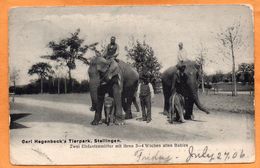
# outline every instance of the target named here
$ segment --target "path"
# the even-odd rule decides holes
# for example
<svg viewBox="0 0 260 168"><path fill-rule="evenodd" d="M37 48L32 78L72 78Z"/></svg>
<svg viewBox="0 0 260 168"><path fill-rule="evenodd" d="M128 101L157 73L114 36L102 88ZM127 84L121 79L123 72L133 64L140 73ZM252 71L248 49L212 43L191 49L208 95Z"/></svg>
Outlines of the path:
<svg viewBox="0 0 260 168"><path fill-rule="evenodd" d="M212 112L208 115L200 111L194 111L196 121L188 121L183 124L176 123L172 124L169 124L165 116L161 114L162 109L158 108L152 108L152 122L148 124L136 119L141 117L141 113L133 112L134 118L135 119L127 120L125 126L107 126L104 124L97 126L93 126L89 123L93 120L94 112L89 111L89 106L83 104L67 103L37 100L29 98L21 98L17 97L15 101L15 106L12 107L11 113L27 113L31 114L16 121L29 128L13 129L10 131L12 152L23 154L26 150L22 149L21 140L40 139L51 139L72 138L76 139L97 138L110 138L108 139L118 138L123 141L131 143L140 142L151 142L155 143L166 142L189 142L196 143L205 142L209 143L222 142L249 142L253 137L253 125L254 116L249 114L217 112ZM17 161L17 157L12 159ZM26 162L25 157L22 162Z"/></svg>

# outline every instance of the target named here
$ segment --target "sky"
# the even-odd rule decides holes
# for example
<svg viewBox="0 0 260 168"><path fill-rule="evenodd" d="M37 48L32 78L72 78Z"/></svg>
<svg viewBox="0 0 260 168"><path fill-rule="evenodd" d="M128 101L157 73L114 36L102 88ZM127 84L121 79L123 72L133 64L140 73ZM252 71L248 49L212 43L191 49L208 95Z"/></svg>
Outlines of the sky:
<svg viewBox="0 0 260 168"><path fill-rule="evenodd" d="M243 62L250 63L254 62L254 43L253 20L252 11L250 7L241 5L196 5L184 6L178 5L176 6L111 6L73 7L25 7L14 8L9 11L9 62L10 72L14 69L19 70L19 79L16 84L27 84L38 76L28 76L28 69L34 64L38 62L50 62L53 66L54 63L40 57L40 56L52 53L47 44L51 41L58 41L69 36L79 28L81 31L79 36L84 39L85 44L99 43L98 48L108 44L111 36L116 36L119 47L119 58L126 61L126 55L125 46L131 47L132 41L144 41L153 48L155 54L162 66L161 72L171 66L176 65L177 59L178 43L182 42L189 58L194 60L198 56L198 52L201 43L207 50L205 57L205 65L204 69L207 74L212 74L217 71L228 72L232 70L232 60L219 52L219 43L216 38L218 34L228 27L239 21L241 24L242 47L235 52L236 64L237 65ZM72 76L80 81L88 78L87 72L88 66L77 60L77 68L72 71ZM87 58L95 53L88 52L83 56Z"/></svg>

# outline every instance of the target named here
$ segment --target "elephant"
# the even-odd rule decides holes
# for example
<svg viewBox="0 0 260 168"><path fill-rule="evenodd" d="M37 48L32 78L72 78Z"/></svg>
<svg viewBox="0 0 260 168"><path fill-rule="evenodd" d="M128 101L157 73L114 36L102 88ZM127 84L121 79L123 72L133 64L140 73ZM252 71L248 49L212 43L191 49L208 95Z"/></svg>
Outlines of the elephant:
<svg viewBox="0 0 260 168"><path fill-rule="evenodd" d="M93 125L97 125L101 121L102 115L102 109L104 101L104 97L107 92L111 98L113 96L115 107L114 105L115 111L115 122L119 124L123 123L123 116L122 112L125 111L125 119L131 119L132 117L131 106L135 92L136 92L138 84L139 76L138 72L130 65L120 60L114 61L116 60L107 60L101 56L95 56L90 60L88 72L90 80L90 92L92 104L92 109L96 110L95 111L95 115L94 120L90 123Z"/></svg>
<svg viewBox="0 0 260 168"><path fill-rule="evenodd" d="M171 103L172 103L170 99L173 94L177 93L182 95L185 99L185 113L184 118L189 120L190 119L194 119L193 110L194 102L198 108L208 114L209 114L209 112L201 103L198 96L199 77L200 75L200 65L195 62L196 61L187 60L183 62L183 65L185 65L185 70L183 74L184 75L179 75L179 71L177 67L178 66L173 66L167 69L163 72L161 77L164 97L164 110L163 114L167 115L169 114L169 110Z"/></svg>
<svg viewBox="0 0 260 168"><path fill-rule="evenodd" d="M174 115L176 115L176 121L179 121L183 123L185 122L184 116L185 112L184 108L185 106L185 101L184 97L180 94L179 95L176 91L175 94L171 95L170 100L171 104L170 102L169 113L169 122L172 123L173 123L174 119Z"/></svg>
<svg viewBox="0 0 260 168"><path fill-rule="evenodd" d="M104 108L105 118L105 122L109 127L110 123L114 123L114 117L115 115L114 110L115 112L114 107L114 102L113 98L109 97L105 97L104 102Z"/></svg>

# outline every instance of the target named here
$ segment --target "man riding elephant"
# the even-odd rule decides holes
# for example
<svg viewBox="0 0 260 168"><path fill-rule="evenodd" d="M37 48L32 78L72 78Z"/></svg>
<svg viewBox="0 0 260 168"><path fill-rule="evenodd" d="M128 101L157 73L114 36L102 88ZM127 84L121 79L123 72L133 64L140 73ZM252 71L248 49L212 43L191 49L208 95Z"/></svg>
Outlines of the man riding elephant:
<svg viewBox="0 0 260 168"><path fill-rule="evenodd" d="M138 82L139 76L137 72L128 64L122 61L117 62L112 59L112 62L102 57L96 57L95 62L90 66L94 66L96 75L100 77L99 80L100 82L96 81L96 89L90 90L90 91L97 95L97 106L94 119L92 124L96 126L101 119L102 108L105 94L108 93L114 99L115 105L115 124L120 125L124 123L123 119L128 119L132 118L131 107L134 95L137 89ZM122 111L123 109L126 113L125 117L123 117Z"/></svg>
<svg viewBox="0 0 260 168"><path fill-rule="evenodd" d="M112 36L110 40L110 42L107 46L105 50L102 55L106 60L110 61L111 65L113 63L115 64L118 63L117 57L119 54L119 47L117 43L116 44L116 40L115 36ZM100 82L101 82L101 85L106 84L106 82L103 78ZM114 60L117 62L113 62L113 60ZM101 75L102 77L102 74Z"/></svg>
<svg viewBox="0 0 260 168"><path fill-rule="evenodd" d="M184 78L185 73L184 73L186 66L184 63L184 61L188 60L187 57L187 53L185 49L183 48L183 44L181 41L178 45L179 49L177 54L178 64L176 66L178 70L177 75L177 81L180 82L180 80L183 76Z"/></svg>
<svg viewBox="0 0 260 168"><path fill-rule="evenodd" d="M110 42L107 46L103 54L104 58L108 60L109 60L113 59L118 60L116 59L119 54L119 47L117 43L116 44L116 39L113 35L110 40Z"/></svg>
<svg viewBox="0 0 260 168"><path fill-rule="evenodd" d="M118 46L114 44L115 42L112 36L111 42L108 46L104 54L97 54L97 56L93 57L88 64L89 66L88 70L90 86L90 92L92 104L92 108L95 112L95 116L92 122L93 126L99 124L102 118L102 108L104 101L104 97L107 92L114 100L115 106L115 124L120 125L124 123L123 119L128 119L132 118L131 107L134 95L137 89L138 82L139 76L138 72L130 65L120 60L116 60L114 59L118 52L114 52L114 56L110 57L112 52L108 49L114 47L118 49ZM122 109L126 113L123 118ZM111 54L105 54L109 52Z"/></svg>
<svg viewBox="0 0 260 168"><path fill-rule="evenodd" d="M183 62L183 65L185 65L185 69L183 77L179 78L179 67L177 66L173 66L167 69L163 72L161 77L162 81L163 90L164 98L164 114L168 115L169 111L170 103L172 103L170 99L176 92L184 97L185 101L185 113L184 118L187 119L194 119L193 110L193 105L196 104L199 109L209 114L209 112L202 104L199 99L198 92L198 87L200 70L200 66L194 61L193 61L188 60Z"/></svg>
<svg viewBox="0 0 260 168"><path fill-rule="evenodd" d="M115 38L111 36L111 43L107 47L103 55L94 48L96 55L92 59L88 60L80 56L79 59L85 62L89 66L88 70L90 87L90 93L92 105L91 109L95 111L94 120L90 123L93 125L97 125L101 122L102 116L102 111L104 100L105 94L108 93L110 97L114 98L115 118L115 124L120 125L124 123L123 119L131 119L132 117L131 106L135 93L137 89L139 76L138 72L130 65L120 60L113 59L118 55L118 46L115 42ZM122 110L126 111L125 112L125 116L123 116Z"/></svg>

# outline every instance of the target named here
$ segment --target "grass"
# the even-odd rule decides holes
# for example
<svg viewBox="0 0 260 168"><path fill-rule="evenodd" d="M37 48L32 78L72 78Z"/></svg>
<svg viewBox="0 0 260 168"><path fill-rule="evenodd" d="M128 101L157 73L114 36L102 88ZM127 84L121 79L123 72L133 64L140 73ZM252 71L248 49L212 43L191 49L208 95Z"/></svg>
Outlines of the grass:
<svg viewBox="0 0 260 168"><path fill-rule="evenodd" d="M210 111L224 112L228 112L247 113L254 114L254 96L245 94L246 95L238 95L234 97L230 95L226 94L220 94L216 95L212 94L200 94L199 97L203 105ZM22 95L18 97L27 97L39 100L45 100L57 102L64 102L76 104L86 104L91 105L91 101L90 96L88 93L80 94L59 94L61 95L53 94L46 94ZM158 107L162 109L163 112L163 108L164 100L162 92L161 94L156 94L152 101L152 106ZM196 108L198 107L194 106L196 110Z"/></svg>
<svg viewBox="0 0 260 168"><path fill-rule="evenodd" d="M220 94L216 95L210 94L209 95L203 94L204 95L200 95L200 99L203 103L205 107L212 111L221 111L228 112L247 113L254 114L254 96L250 95L242 95L232 96L229 94Z"/></svg>
<svg viewBox="0 0 260 168"><path fill-rule="evenodd" d="M22 95L18 95L18 97L22 97L31 98L38 100L46 100L56 102L70 103L77 104L86 104L91 105L91 99L89 93L74 93L70 94L38 94Z"/></svg>
<svg viewBox="0 0 260 168"><path fill-rule="evenodd" d="M233 89L233 84L231 82L227 83L223 82L218 82L220 83L212 84L212 87L218 89L220 91L232 91ZM248 91L252 90L250 91L254 90L254 86L252 85L247 84L237 83L237 91Z"/></svg>
<svg viewBox="0 0 260 168"><path fill-rule="evenodd" d="M254 114L254 96L250 95L238 95L234 97L228 94L216 94L218 95L210 94L200 94L199 97L201 102L209 111L228 112L247 113ZM163 107L164 99L162 94L157 94L154 99L153 102L153 106L161 107L163 110ZM196 110L197 108L198 107L194 106Z"/></svg>

